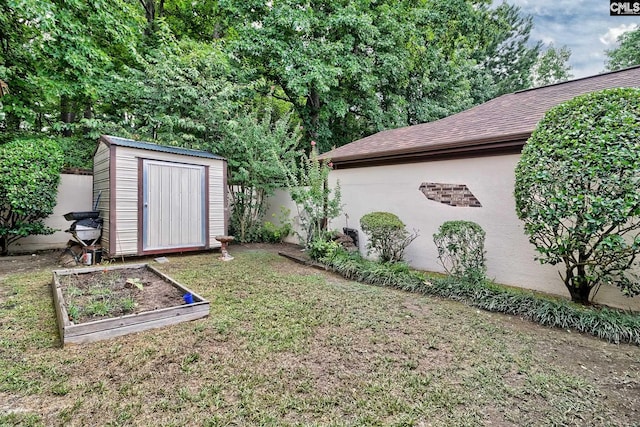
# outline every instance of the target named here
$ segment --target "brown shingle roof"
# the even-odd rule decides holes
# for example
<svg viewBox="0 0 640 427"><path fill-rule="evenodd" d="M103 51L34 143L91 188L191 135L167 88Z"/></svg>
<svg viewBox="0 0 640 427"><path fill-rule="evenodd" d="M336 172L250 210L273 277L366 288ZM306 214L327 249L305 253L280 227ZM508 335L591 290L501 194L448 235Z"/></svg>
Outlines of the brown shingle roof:
<svg viewBox="0 0 640 427"><path fill-rule="evenodd" d="M583 94L608 88L621 87L640 87L640 66L623 70L587 77L566 82L504 95L460 113L432 122L379 132L323 154L322 157L329 158L337 165L349 163L367 163L384 159L407 158L445 152L463 152L471 149L480 150L510 146L522 146L546 111L558 104Z"/></svg>

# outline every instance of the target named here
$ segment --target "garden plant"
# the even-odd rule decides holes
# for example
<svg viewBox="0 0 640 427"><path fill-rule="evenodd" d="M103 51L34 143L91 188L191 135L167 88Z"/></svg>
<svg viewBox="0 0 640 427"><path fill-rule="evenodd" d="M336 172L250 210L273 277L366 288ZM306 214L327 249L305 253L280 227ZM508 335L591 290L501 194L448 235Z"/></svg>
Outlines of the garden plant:
<svg viewBox="0 0 640 427"><path fill-rule="evenodd" d="M601 285L616 285L627 297L640 294L640 284L634 270L637 266L636 258L640 250L640 89L607 89L577 97L548 111L535 130L525 146L516 169L515 195L517 215L524 223L525 232L537 249L539 262L553 265L562 264L561 276L574 302L587 304Z"/></svg>
<svg viewBox="0 0 640 427"><path fill-rule="evenodd" d="M321 238L329 221L339 215L341 207L341 194L339 181L332 190L328 184L328 177L332 167L330 160L324 159L319 159L315 141L311 141L311 149L310 154L301 156L299 166L295 162L281 163L288 176L288 188L292 199L295 203L298 211L298 215L304 234L300 238L304 242L304 246L308 248L314 240Z"/></svg>
<svg viewBox="0 0 640 427"><path fill-rule="evenodd" d="M485 233L481 226L473 221L447 221L440 226L437 233L433 236L438 252L438 259L446 272L455 278L462 279L472 282L482 282L485 278L486 270L484 245L485 237Z"/></svg>
<svg viewBox="0 0 640 427"><path fill-rule="evenodd" d="M363 216L360 220L360 224L363 232L367 234L369 240L367 247L369 254L378 254L381 262L397 262L402 261L406 249L412 241L418 237L418 233L414 230L413 234L408 232L404 223L395 214L387 212L372 212Z"/></svg>
<svg viewBox="0 0 640 427"><path fill-rule="evenodd" d="M30 235L41 235L52 234L55 230L45 225L43 220L51 215L56 204L57 189L63 164L63 154L55 141L47 138L35 138L31 139L18 139L0 146L0 255L7 255L9 250L9 244Z"/></svg>

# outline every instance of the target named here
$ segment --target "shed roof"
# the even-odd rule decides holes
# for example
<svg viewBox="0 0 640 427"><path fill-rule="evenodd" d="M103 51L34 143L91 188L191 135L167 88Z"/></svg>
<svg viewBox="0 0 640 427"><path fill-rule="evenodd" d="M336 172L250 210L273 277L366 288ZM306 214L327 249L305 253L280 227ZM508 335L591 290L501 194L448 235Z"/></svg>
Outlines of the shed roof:
<svg viewBox="0 0 640 427"><path fill-rule="evenodd" d="M382 131L325 153L321 157L330 158L337 167L357 166L385 162L401 162L442 155L487 154L508 150L519 151L544 115L549 109L578 95L609 88L624 87L640 87L640 66L619 70L542 87L506 94L470 109L436 121L401 128Z"/></svg>
<svg viewBox="0 0 640 427"><path fill-rule="evenodd" d="M101 139L109 145L128 147L175 154L212 159L225 160L225 158L208 152L197 150L171 146L166 146L153 143L128 139L106 135L102 135Z"/></svg>

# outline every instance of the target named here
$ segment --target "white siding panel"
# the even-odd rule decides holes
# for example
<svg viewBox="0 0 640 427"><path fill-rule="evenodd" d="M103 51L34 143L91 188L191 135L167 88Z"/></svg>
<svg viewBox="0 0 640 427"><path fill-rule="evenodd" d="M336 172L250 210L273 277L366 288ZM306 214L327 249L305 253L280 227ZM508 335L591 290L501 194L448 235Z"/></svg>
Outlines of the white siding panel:
<svg viewBox="0 0 640 427"><path fill-rule="evenodd" d="M116 218L116 228L115 245L117 255L135 255L138 251L138 221L137 217L138 207L138 161L137 156L140 150L131 149L117 146L115 150L115 170L112 176L115 175Z"/></svg>
<svg viewBox="0 0 640 427"><path fill-rule="evenodd" d="M224 162L217 161L209 166L209 243L212 248L220 247L222 245L214 237L218 235L223 235L226 233L225 226L225 211L224 213L225 202L224 197L225 193L223 172L224 174Z"/></svg>
<svg viewBox="0 0 640 427"><path fill-rule="evenodd" d="M100 194L100 199L98 205L98 209L103 220L103 229L101 242L104 252L108 251L110 235L109 218L110 195L109 180L109 161L110 153L109 148L105 143L101 142L98 147L94 156L93 175L93 200L95 201Z"/></svg>

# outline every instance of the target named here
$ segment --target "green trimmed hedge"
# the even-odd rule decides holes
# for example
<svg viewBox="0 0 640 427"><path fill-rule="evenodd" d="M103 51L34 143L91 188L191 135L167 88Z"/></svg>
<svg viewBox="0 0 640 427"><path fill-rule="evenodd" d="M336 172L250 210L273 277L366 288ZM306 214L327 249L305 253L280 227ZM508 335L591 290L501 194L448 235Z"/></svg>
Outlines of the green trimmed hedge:
<svg viewBox="0 0 640 427"><path fill-rule="evenodd" d="M631 343L640 346L640 315L606 308L598 309L583 306L558 298L543 296L530 291L505 287L490 282L472 283L457 280L451 277L437 278L427 278L426 274L412 270L404 263L381 263L365 259L357 253L349 253L341 249L329 250L317 260L348 279L379 286L385 286L407 291L446 298L463 302L468 305L490 311L514 315L539 323L544 326L570 329L590 334L613 343Z"/></svg>
<svg viewBox="0 0 640 427"><path fill-rule="evenodd" d="M405 250L410 243L418 237L417 231L411 234L406 230L405 225L395 214L388 212L371 212L361 217L360 224L363 232L368 236L369 240L367 247L369 254L375 253L378 254L382 262L401 262L403 258Z"/></svg>

